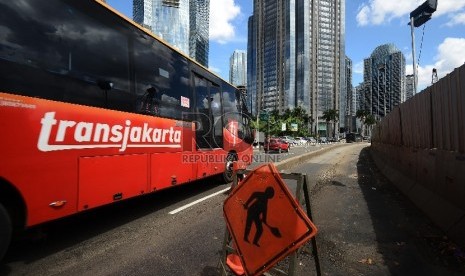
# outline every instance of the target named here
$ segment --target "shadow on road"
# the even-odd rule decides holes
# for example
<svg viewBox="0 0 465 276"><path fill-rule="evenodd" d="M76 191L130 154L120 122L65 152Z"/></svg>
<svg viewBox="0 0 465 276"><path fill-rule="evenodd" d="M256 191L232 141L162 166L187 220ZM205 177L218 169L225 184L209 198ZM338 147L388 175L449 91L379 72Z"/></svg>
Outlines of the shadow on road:
<svg viewBox="0 0 465 276"><path fill-rule="evenodd" d="M195 196L218 186L219 181L214 178L210 178L202 180L138 197L94 209L75 215L38 226L17 234L2 262L0 262L0 275L7 275L12 272L9 263L22 263L27 264L70 248L128 223L163 209L184 200Z"/></svg>
<svg viewBox="0 0 465 276"><path fill-rule="evenodd" d="M443 238L444 234L405 196L398 191L395 186L380 173L373 161L370 154L370 146L362 150L357 164L358 182L368 207L376 237L379 253L383 255L384 262L392 275L463 275L465 271L465 263L461 262L454 254L457 250L450 250L452 244ZM436 241L442 241L442 245ZM371 262L367 260L367 265Z"/></svg>

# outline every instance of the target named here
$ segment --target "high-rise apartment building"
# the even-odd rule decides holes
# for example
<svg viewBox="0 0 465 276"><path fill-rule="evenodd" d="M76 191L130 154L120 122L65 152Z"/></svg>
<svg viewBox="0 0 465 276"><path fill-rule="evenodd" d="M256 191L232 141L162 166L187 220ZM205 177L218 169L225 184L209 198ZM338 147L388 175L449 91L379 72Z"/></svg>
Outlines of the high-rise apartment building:
<svg viewBox="0 0 465 276"><path fill-rule="evenodd" d="M364 107L365 106L364 99L364 94L365 89L364 87L364 83L360 83L360 84L354 87L354 95L353 97L354 101L352 104L352 106L355 111L355 119L353 119L350 131L352 132L356 132L360 133L361 131L361 124L360 120L356 117L356 112L359 110L365 110Z"/></svg>
<svg viewBox="0 0 465 276"><path fill-rule="evenodd" d="M406 79L405 83L406 85L406 100L407 100L414 96L415 93L414 88L414 75L412 74L410 75L406 75Z"/></svg>
<svg viewBox="0 0 465 276"><path fill-rule="evenodd" d="M340 110L340 99L343 83L345 51L344 47L345 17L345 0L254 0L254 12L249 21L248 59L249 63L248 90L255 94L254 102L257 112L264 110L277 110L281 112L288 108L303 107L314 120L312 128L314 131L318 122L318 130L326 131L326 123L321 120L324 111L331 109Z"/></svg>
<svg viewBox="0 0 465 276"><path fill-rule="evenodd" d="M249 109L252 114L258 114L257 109L257 104L256 106L257 100L257 68L258 64L255 62L257 61L256 56L257 38L254 34L254 30L256 29L256 20L254 20L254 16L250 16L248 22L248 33L247 56L247 87L248 95L250 98L250 109Z"/></svg>
<svg viewBox="0 0 465 276"><path fill-rule="evenodd" d="M190 26L189 49L189 55L194 59L206 67L208 67L209 43L209 24L210 0L190 0Z"/></svg>
<svg viewBox="0 0 465 276"><path fill-rule="evenodd" d="M348 128L352 119L356 112L353 108L352 104L353 100L352 72L352 61L349 57L345 56L344 70L344 74L342 78L343 79L340 100L339 120L341 127Z"/></svg>
<svg viewBox="0 0 465 276"><path fill-rule="evenodd" d="M237 86L246 86L247 84L247 55L246 51L242 50L235 50L230 58L229 77L229 82L234 85Z"/></svg>
<svg viewBox="0 0 465 276"><path fill-rule="evenodd" d="M393 108L406 100L405 85L405 58L402 52L393 44L386 44L377 47L373 52L370 57L364 60L364 109L368 111L378 119L382 118L390 112Z"/></svg>
<svg viewBox="0 0 465 276"><path fill-rule="evenodd" d="M149 29L155 34L164 40L173 47L196 60L205 66L208 66L209 36L209 0L133 0L133 13L134 21Z"/></svg>

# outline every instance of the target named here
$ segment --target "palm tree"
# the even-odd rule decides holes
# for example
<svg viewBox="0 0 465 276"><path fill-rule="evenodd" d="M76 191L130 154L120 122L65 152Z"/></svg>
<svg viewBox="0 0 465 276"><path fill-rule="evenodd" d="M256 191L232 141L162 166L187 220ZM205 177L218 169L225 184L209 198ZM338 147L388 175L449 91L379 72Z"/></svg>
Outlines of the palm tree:
<svg viewBox="0 0 465 276"><path fill-rule="evenodd" d="M367 110L358 110L356 113L356 117L361 120L362 126L361 134L364 135L364 130L365 122L368 116L371 115Z"/></svg>
<svg viewBox="0 0 465 276"><path fill-rule="evenodd" d="M333 122L333 137L335 137L335 131L336 127L335 127L337 120L338 122L339 115L338 110L332 109L331 109L324 111L322 117L326 122L328 126L331 121ZM327 128L328 130L328 127Z"/></svg>
<svg viewBox="0 0 465 276"><path fill-rule="evenodd" d="M365 123L368 127L368 128L370 131L369 135L371 136L371 129L372 125L376 124L376 120L374 116L370 114L366 117L365 122Z"/></svg>

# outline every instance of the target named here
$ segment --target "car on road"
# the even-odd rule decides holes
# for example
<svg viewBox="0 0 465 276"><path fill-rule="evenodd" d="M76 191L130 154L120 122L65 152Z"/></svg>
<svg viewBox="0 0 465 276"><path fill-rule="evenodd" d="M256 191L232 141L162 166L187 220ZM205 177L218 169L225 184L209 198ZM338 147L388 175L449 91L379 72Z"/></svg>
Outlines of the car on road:
<svg viewBox="0 0 465 276"><path fill-rule="evenodd" d="M349 133L347 134L346 135L346 141L347 143L356 142L362 142L363 139L361 135L357 133Z"/></svg>
<svg viewBox="0 0 465 276"><path fill-rule="evenodd" d="M289 143L288 143L282 139L276 138L272 138L268 141L270 142L265 142L264 147L265 152L272 151L277 151L280 153L284 151L287 152L289 152Z"/></svg>
<svg viewBox="0 0 465 276"><path fill-rule="evenodd" d="M327 137L319 137L318 142L319 143L324 144L328 143L328 141Z"/></svg>
<svg viewBox="0 0 465 276"><path fill-rule="evenodd" d="M290 145L297 145L297 144L296 140L292 137L288 136L284 136L282 137L278 137L282 140L286 142Z"/></svg>
<svg viewBox="0 0 465 276"><path fill-rule="evenodd" d="M369 136L363 136L363 141L371 142L371 137Z"/></svg>
<svg viewBox="0 0 465 276"><path fill-rule="evenodd" d="M317 140L313 137L307 137L305 138L307 142L306 145L315 145L317 144Z"/></svg>
<svg viewBox="0 0 465 276"><path fill-rule="evenodd" d="M304 145L308 142L307 141L305 138L301 137L295 137L294 140L296 141L297 145Z"/></svg>

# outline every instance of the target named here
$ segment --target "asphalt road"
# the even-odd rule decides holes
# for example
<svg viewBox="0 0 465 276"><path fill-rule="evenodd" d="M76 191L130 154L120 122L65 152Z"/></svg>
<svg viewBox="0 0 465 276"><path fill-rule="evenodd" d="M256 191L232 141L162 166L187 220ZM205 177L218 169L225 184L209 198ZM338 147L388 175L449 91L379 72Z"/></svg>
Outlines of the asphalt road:
<svg viewBox="0 0 465 276"><path fill-rule="evenodd" d="M222 211L223 202L227 196L224 191L230 186L213 180L208 180L160 192L51 223L28 232L13 243L0 267L0 275L167 275L186 275L217 276L217 268L225 227ZM463 275L458 272L462 267L454 265L431 245L431 238L443 236L427 220L380 176L369 157L366 142L338 147L288 171L306 173L310 180L313 219L319 230L317 237L318 250L323 275ZM296 275L316 275L314 260L309 243L303 249L298 262ZM286 181L291 189L295 189L295 181ZM294 156L299 149L303 152L314 149L294 148ZM283 154L282 158L290 158L292 154ZM258 158L254 165L260 163Z"/></svg>

